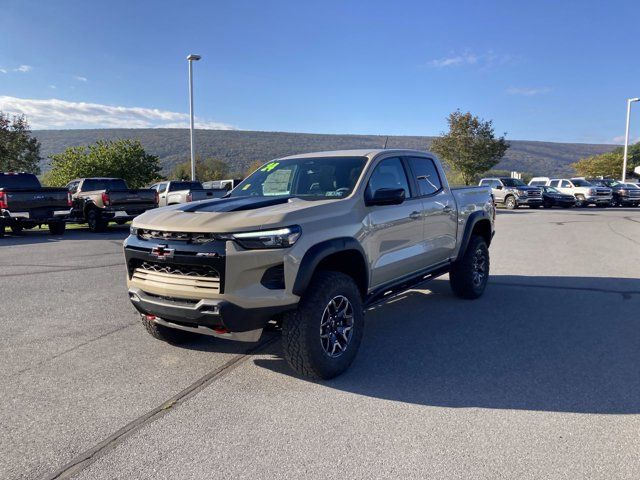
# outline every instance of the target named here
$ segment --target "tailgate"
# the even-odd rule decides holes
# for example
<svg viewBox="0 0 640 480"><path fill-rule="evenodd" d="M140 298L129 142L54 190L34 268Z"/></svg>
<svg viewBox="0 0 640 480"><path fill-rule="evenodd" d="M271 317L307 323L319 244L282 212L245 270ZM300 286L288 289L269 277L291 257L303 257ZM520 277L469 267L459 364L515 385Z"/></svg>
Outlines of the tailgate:
<svg viewBox="0 0 640 480"><path fill-rule="evenodd" d="M130 206L134 207L139 206L155 206L156 191L152 189L130 189L128 190L110 190L106 192L109 196L111 206Z"/></svg>
<svg viewBox="0 0 640 480"><path fill-rule="evenodd" d="M8 210L14 212L26 212L39 209L45 210L49 209L54 210L69 210L67 190L61 189L43 189L41 190L5 190L8 202Z"/></svg>

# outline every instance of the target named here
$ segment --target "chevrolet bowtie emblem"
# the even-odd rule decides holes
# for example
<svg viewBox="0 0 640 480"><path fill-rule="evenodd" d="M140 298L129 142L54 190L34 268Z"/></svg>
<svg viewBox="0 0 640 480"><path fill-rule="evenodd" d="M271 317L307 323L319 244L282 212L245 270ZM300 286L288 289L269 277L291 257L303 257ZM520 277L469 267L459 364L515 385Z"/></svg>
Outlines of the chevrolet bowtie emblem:
<svg viewBox="0 0 640 480"><path fill-rule="evenodd" d="M152 248L151 254L160 260L164 260L173 257L175 250L163 245L159 245Z"/></svg>

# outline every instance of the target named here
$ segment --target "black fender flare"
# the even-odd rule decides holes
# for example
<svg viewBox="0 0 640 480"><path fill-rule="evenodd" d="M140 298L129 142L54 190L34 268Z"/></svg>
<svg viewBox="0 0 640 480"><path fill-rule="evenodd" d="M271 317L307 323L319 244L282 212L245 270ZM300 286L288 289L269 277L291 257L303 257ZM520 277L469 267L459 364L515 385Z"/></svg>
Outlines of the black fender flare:
<svg viewBox="0 0 640 480"><path fill-rule="evenodd" d="M491 222L489 215L484 210L480 210L474 212L470 214L467 220L465 225L465 229L463 234L460 247L458 251L457 259L463 256L468 246L474 228L478 222L482 221ZM488 245L490 244L491 238L489 238ZM491 237L492 237L494 232L491 232Z"/></svg>
<svg viewBox="0 0 640 480"><path fill-rule="evenodd" d="M366 256L362 247L358 241L351 237L340 237L321 242L312 246L304 255L300 263L292 291L294 295L302 296L310 283L316 269L322 260L333 254L348 250L357 250L362 256L366 270L366 285L364 287L365 294L368 287L369 275L369 269Z"/></svg>

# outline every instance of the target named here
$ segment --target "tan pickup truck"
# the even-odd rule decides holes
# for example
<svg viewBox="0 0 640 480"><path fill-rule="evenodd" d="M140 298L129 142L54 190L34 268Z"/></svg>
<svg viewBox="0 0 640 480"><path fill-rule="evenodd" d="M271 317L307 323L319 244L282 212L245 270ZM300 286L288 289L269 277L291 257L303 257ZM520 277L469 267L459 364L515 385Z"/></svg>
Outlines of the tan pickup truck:
<svg viewBox="0 0 640 480"><path fill-rule="evenodd" d="M290 365L302 375L319 378L331 378L346 370L356 356L363 334L365 309L427 280L449 272L453 293L462 298L475 299L484 293L489 273L489 248L494 232L495 209L489 187L450 188L439 160L429 152L409 150L351 150L297 155L268 162L243 181L225 198L171 206L150 211L136 218L124 246L130 301L141 314L142 323L154 337L173 343L187 342L194 333L246 341L257 341L270 319L281 323L285 356Z"/></svg>
<svg viewBox="0 0 640 480"><path fill-rule="evenodd" d="M156 208L158 204L158 196L156 191L151 189L129 189L125 181L117 178L83 178L70 181L66 187L71 195L72 207L69 216L69 222L80 223L87 223L91 232L100 232L105 230L111 221L121 225L150 209Z"/></svg>

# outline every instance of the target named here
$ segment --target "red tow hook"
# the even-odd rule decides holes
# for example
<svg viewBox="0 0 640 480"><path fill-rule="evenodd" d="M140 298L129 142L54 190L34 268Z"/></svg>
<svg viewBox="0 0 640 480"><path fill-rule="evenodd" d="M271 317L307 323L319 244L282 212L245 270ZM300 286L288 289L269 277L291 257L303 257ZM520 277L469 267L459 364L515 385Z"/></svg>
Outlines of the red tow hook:
<svg viewBox="0 0 640 480"><path fill-rule="evenodd" d="M230 333L229 330L223 327L212 327L213 330L217 333L221 334L225 334Z"/></svg>
<svg viewBox="0 0 640 480"><path fill-rule="evenodd" d="M154 315L148 314L143 315L145 316L146 320L150 321L154 321L157 317Z"/></svg>

